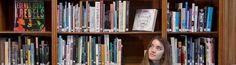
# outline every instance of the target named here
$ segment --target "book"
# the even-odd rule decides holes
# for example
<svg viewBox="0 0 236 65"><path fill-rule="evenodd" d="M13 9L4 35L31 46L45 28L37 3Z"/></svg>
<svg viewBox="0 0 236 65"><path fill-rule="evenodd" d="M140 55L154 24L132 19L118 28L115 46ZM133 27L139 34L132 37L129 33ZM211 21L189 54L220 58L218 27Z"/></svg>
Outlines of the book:
<svg viewBox="0 0 236 65"><path fill-rule="evenodd" d="M133 29L131 30L138 31L147 31L154 32L154 28L156 23L156 19L158 10L154 9L138 9L136 12L135 18L133 26Z"/></svg>
<svg viewBox="0 0 236 65"><path fill-rule="evenodd" d="M181 65L185 64L192 65L199 65L203 64L210 65L214 65L215 63L215 52L213 51L217 50L215 48L215 38L205 37L193 37L185 35L180 35L182 36L170 37L170 39L172 50L172 63L175 64ZM178 42L178 46L177 44Z"/></svg>
<svg viewBox="0 0 236 65"><path fill-rule="evenodd" d="M14 1L15 9L14 7L15 11L15 14L14 29L12 30L17 31L40 31L44 32L46 28L45 25L45 13L44 0L39 0L35 1L37 0L31 1L26 0L18 1L20 0L16 0Z"/></svg>
<svg viewBox="0 0 236 65"><path fill-rule="evenodd" d="M214 9L214 7L212 6L199 6L194 3L191 3L191 8L188 7L188 2L182 2L178 3L178 6L175 6L179 9L175 10L177 9L171 10L169 8L169 4L167 5L168 7L167 14L168 12L167 17L167 31L170 32L211 32L213 22L212 24ZM178 13L179 11L180 13L180 14Z"/></svg>
<svg viewBox="0 0 236 65"><path fill-rule="evenodd" d="M61 36L61 34L58 38L58 51L59 49L58 56L58 61L57 61L59 65L68 64L79 64L98 65L110 64L121 65L122 59L121 60L122 50L122 40L117 37L112 38L108 35L100 36L87 36L71 35ZM44 51L47 49L43 49L40 51ZM44 53L43 57L47 56ZM76 44L73 44L74 43Z"/></svg>

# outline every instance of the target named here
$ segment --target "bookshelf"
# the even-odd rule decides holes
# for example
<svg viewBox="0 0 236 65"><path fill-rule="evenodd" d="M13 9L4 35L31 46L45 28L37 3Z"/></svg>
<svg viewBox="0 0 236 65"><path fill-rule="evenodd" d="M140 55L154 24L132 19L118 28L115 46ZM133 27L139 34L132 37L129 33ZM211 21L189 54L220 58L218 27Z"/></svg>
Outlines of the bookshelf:
<svg viewBox="0 0 236 65"><path fill-rule="evenodd" d="M50 46L51 54L50 56L51 60L51 64L53 65L57 65L58 51L58 36L61 35L90 35L92 36L109 34L111 36L116 36L122 39L123 49L123 57L122 61L124 65L139 65L142 59L143 55L143 50L144 50L151 39L153 37L157 35L161 36L167 39L171 36L177 36L182 35L195 36L200 37L198 36L211 37L215 37L217 42L216 54L217 58L216 64L219 65L224 65L224 57L222 56L225 54L220 52L223 51L223 28L223 0L188 0L189 3L193 3L193 2L200 6L212 5L215 9L214 10L213 24L212 28L212 32L167 32L167 3L169 2L174 4L177 3L187 1L185 0L127 0L130 1L129 16L129 31L127 32L88 32L90 33L84 32L58 32L57 29L57 6L60 1L61 3L61 0L45 0L45 16L46 14L45 20L46 24L45 22L46 31L44 32L31 31L23 32L15 32L13 31L14 23L14 19L12 19L14 14L11 12L14 12L13 0L1 0L0 3L0 36L10 36L8 35L15 36L23 35L38 36L46 36L50 38L51 40L51 48ZM156 21L155 32L136 32L132 31L133 23L135 15L136 10L138 9L142 9L143 8L154 8L158 10L157 20ZM92 3L96 2L93 0L83 0L83 2L88 1ZM112 1L104 0L104 3L111 3L113 0ZM81 1L75 1L67 0L67 1L79 3ZM170 9L174 9L174 5L170 4ZM139 50L141 51L136 51Z"/></svg>

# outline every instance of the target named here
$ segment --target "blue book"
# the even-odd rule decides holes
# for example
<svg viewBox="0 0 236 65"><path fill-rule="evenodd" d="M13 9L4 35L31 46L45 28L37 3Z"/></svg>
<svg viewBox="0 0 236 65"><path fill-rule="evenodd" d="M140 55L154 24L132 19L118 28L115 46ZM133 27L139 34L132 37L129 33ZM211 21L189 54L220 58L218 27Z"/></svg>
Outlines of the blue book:
<svg viewBox="0 0 236 65"><path fill-rule="evenodd" d="M62 55L64 50L63 49L63 40L61 34L58 39L59 44L58 45L58 61L59 65L61 65L63 60L63 56Z"/></svg>
<svg viewBox="0 0 236 65"><path fill-rule="evenodd" d="M31 65L34 65L35 63L34 54L35 56L34 49L34 43L31 43L30 48L30 49L31 54L30 52L31 56L30 54L31 58L30 56L31 60Z"/></svg>
<svg viewBox="0 0 236 65"><path fill-rule="evenodd" d="M179 32L179 26L180 16L180 12L176 12L176 14L175 18L176 16L175 21L175 26L176 32Z"/></svg>
<svg viewBox="0 0 236 65"><path fill-rule="evenodd" d="M67 2L65 2L65 4L64 9L66 9L62 11L64 12L63 15L63 21L65 21L61 24L63 24L63 26L62 29L63 27L62 31L65 32L66 32L67 22L67 9L66 5L67 7Z"/></svg>
<svg viewBox="0 0 236 65"><path fill-rule="evenodd" d="M114 10L114 32L117 32L117 12L118 11ZM115 7L114 6L114 8L115 8Z"/></svg>
<svg viewBox="0 0 236 65"><path fill-rule="evenodd" d="M185 16L184 14L185 18L183 25L183 26L185 30L183 30L181 31L187 32L188 27L187 29L189 19L189 15L187 14L189 14L188 9L188 2L185 2Z"/></svg>
<svg viewBox="0 0 236 65"><path fill-rule="evenodd" d="M83 36L82 47L82 64L86 64L87 62L87 55L86 57L87 53L86 50L87 52L86 48L87 50L86 46L87 48L86 42L87 38L86 40L86 36Z"/></svg>
<svg viewBox="0 0 236 65"><path fill-rule="evenodd" d="M113 46L114 50L114 62L116 65L117 61L117 38L118 40L117 36L114 40L114 48Z"/></svg>
<svg viewBox="0 0 236 65"><path fill-rule="evenodd" d="M187 11L186 18L186 29L185 27L186 31L185 31L186 33L189 29L189 25L191 25L189 23L190 11Z"/></svg>
<svg viewBox="0 0 236 65"><path fill-rule="evenodd" d="M85 12L86 10L83 5L82 10L82 32L84 32L85 20Z"/></svg>
<svg viewBox="0 0 236 65"><path fill-rule="evenodd" d="M96 41L96 37L93 37L92 40L92 65L96 65L95 61L96 63L96 49L95 45Z"/></svg>
<svg viewBox="0 0 236 65"><path fill-rule="evenodd" d="M200 65L203 64L203 58L204 60L203 55L203 47L204 46L200 45L200 54L199 52L200 56Z"/></svg>
<svg viewBox="0 0 236 65"><path fill-rule="evenodd" d="M211 32L212 24L213 11L213 7L208 7L208 8L207 12L208 10L207 15L207 27L206 30L207 28L206 32Z"/></svg>
<svg viewBox="0 0 236 65"><path fill-rule="evenodd" d="M189 55L190 59L190 64L193 64L194 62L194 45L192 39L192 37L190 37L190 57Z"/></svg>
<svg viewBox="0 0 236 65"><path fill-rule="evenodd" d="M109 50L110 56L109 59L110 57L110 62L113 62L113 51L112 42L110 42L109 45Z"/></svg>
<svg viewBox="0 0 236 65"><path fill-rule="evenodd" d="M59 20L60 18L59 23L59 32L62 32L62 30L63 26L62 28L63 22L62 24L63 20L63 4L61 3L59 3Z"/></svg>

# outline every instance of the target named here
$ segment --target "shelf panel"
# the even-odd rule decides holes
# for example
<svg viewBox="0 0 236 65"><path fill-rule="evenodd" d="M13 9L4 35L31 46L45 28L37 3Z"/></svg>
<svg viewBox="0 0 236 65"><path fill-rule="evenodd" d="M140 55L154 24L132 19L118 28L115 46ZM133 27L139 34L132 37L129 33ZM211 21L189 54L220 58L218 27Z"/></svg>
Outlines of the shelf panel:
<svg viewBox="0 0 236 65"><path fill-rule="evenodd" d="M45 32L31 31L24 31L20 32L16 31L2 31L1 30L0 35L27 35L40 36L51 36L51 32L47 32L49 31Z"/></svg>
<svg viewBox="0 0 236 65"><path fill-rule="evenodd" d="M51 32L44 32L32 31L24 31L20 32L16 31L4 31L0 32L0 34L51 34Z"/></svg>
<svg viewBox="0 0 236 65"><path fill-rule="evenodd" d="M209 36L218 37L218 32L168 32L168 35L185 35L198 36Z"/></svg>
<svg viewBox="0 0 236 65"><path fill-rule="evenodd" d="M143 34L161 34L161 32L58 32L58 34L65 35L101 35L105 34L118 35L124 35L122 34L130 35Z"/></svg>

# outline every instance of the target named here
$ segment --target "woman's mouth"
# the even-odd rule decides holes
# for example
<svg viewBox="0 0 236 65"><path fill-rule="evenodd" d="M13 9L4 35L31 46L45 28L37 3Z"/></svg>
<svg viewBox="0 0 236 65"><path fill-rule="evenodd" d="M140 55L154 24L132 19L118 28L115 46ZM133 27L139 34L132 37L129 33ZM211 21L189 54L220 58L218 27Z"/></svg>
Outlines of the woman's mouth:
<svg viewBox="0 0 236 65"><path fill-rule="evenodd" d="M152 57L153 57L157 56L153 53L148 54Z"/></svg>

